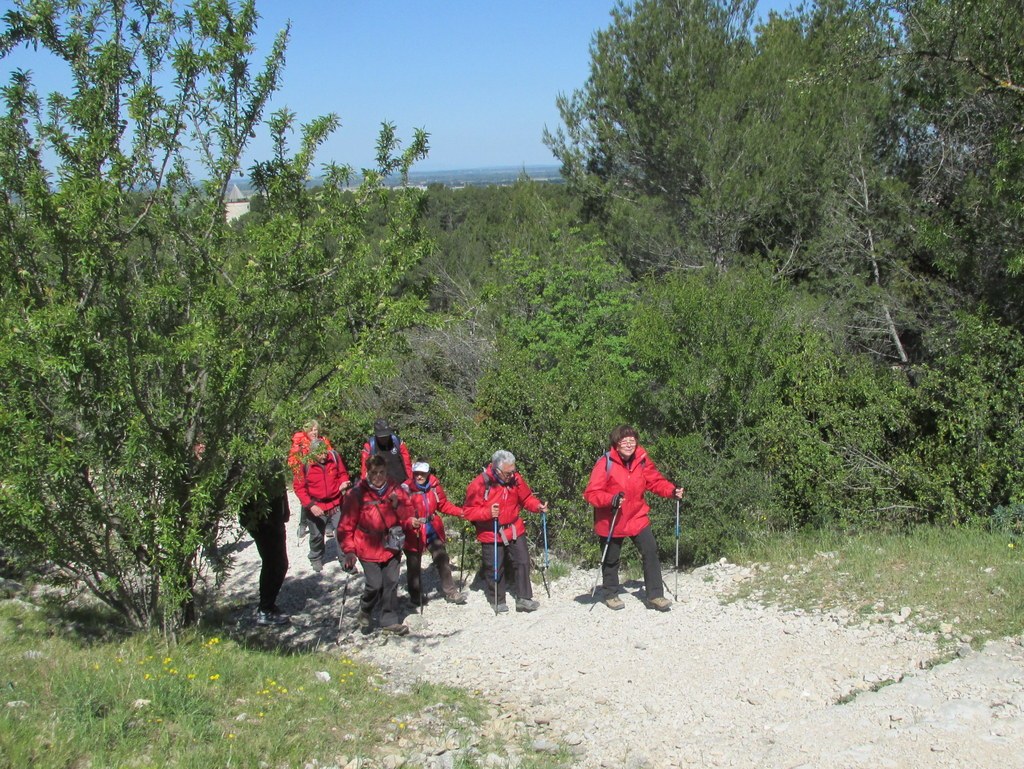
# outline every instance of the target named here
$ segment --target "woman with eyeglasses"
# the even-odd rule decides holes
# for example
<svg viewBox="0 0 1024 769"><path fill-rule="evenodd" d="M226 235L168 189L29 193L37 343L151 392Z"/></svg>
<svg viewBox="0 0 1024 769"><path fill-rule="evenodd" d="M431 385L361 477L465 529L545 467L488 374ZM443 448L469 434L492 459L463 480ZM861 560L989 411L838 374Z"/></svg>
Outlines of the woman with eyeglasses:
<svg viewBox="0 0 1024 769"><path fill-rule="evenodd" d="M605 606L613 610L621 610L626 606L619 596L619 563L623 540L628 536L640 552L642 558L647 606L658 611L669 611L671 603L664 595L664 587L656 540L651 528L648 505L644 495L648 491L666 498L681 499L685 490L663 476L638 441L638 432L629 425L620 425L610 432L609 448L596 462L582 497L594 507L594 531L605 554L601 566Z"/></svg>

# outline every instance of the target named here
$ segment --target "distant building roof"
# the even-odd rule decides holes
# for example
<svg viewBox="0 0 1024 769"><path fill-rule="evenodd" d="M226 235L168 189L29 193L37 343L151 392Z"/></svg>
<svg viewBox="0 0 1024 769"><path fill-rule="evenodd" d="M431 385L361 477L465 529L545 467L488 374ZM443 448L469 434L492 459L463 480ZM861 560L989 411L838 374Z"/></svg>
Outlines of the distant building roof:
<svg viewBox="0 0 1024 769"><path fill-rule="evenodd" d="M238 202L248 200L248 196L242 193L237 184L233 184L226 197L226 202Z"/></svg>

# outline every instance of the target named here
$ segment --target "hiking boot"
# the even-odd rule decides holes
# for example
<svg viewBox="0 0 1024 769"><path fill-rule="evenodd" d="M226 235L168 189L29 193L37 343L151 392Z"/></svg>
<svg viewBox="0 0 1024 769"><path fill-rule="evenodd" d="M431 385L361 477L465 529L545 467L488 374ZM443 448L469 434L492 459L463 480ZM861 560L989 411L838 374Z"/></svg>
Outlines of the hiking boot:
<svg viewBox="0 0 1024 769"><path fill-rule="evenodd" d="M360 610L356 616L356 626L362 629L369 629L373 623L370 614Z"/></svg>
<svg viewBox="0 0 1024 769"><path fill-rule="evenodd" d="M507 604L503 601L496 604L492 604L494 609L495 613L507 613L509 610Z"/></svg>
<svg viewBox="0 0 1024 769"><path fill-rule="evenodd" d="M532 599L522 598L518 598L515 603L517 612L531 612L537 610L540 605L538 601Z"/></svg>
<svg viewBox="0 0 1024 769"><path fill-rule="evenodd" d="M671 607L671 602L667 599L663 597L657 597L648 600L647 603L648 608L663 612L669 611Z"/></svg>
<svg viewBox="0 0 1024 769"><path fill-rule="evenodd" d="M257 611L256 624L260 626L276 626L288 624L290 620L287 616L273 610L271 611Z"/></svg>
<svg viewBox="0 0 1024 769"><path fill-rule="evenodd" d="M323 565L322 561L310 561L310 567L314 573L319 573L323 571Z"/></svg>
<svg viewBox="0 0 1024 769"><path fill-rule="evenodd" d="M625 604L623 600L614 594L606 596L603 600L603 602L609 609L617 611L625 608Z"/></svg>
<svg viewBox="0 0 1024 769"><path fill-rule="evenodd" d="M307 536L308 532L308 526L306 520L303 518L298 524L296 532L298 541L301 542L301 540Z"/></svg>
<svg viewBox="0 0 1024 769"><path fill-rule="evenodd" d="M410 631L408 626L404 624L393 624L382 628L382 632L399 636L403 636L408 635Z"/></svg>
<svg viewBox="0 0 1024 769"><path fill-rule="evenodd" d="M464 592L457 591L453 591L445 594L445 602L461 605L466 604L468 599Z"/></svg>

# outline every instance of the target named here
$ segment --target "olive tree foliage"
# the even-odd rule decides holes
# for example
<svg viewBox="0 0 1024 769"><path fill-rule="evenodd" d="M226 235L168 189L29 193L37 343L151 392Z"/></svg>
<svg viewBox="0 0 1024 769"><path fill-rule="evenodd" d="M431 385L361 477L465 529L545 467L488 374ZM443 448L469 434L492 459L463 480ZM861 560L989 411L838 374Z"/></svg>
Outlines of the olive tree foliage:
<svg viewBox="0 0 1024 769"><path fill-rule="evenodd" d="M285 435L298 416L358 385L384 354L390 334L419 314L418 302L392 294L402 275L419 255L413 201L381 191L381 175L403 169L427 150L423 133L401 152L392 126L382 132L377 168L354 195L340 190L348 169L329 167L324 188L307 190L317 148L337 125L335 116L319 117L301 128L296 151L288 150L295 119L288 112L273 115L274 154L254 168L254 177L268 203L268 214L250 226L230 227L223 218L225 189L281 78L287 31L280 32L261 66L253 64L253 39L258 17L252 2L197 0L184 7L163 2L26 2L4 15L0 55L23 45L59 59L73 79L70 93L38 94L30 72L14 71L3 90L4 115L0 118L0 256L3 260L0 407L3 478L0 501L3 553L27 563L49 562L116 610L133 626L173 629L196 617L196 587L221 527L256 488L271 458L286 451ZM387 224L367 243L365 217L384 213Z"/></svg>

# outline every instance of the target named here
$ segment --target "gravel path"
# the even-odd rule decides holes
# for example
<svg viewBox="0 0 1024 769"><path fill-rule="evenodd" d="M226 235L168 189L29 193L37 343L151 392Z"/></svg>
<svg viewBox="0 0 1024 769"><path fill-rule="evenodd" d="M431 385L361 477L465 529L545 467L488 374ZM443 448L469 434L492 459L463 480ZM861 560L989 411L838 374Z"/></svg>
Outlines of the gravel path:
<svg viewBox="0 0 1024 769"><path fill-rule="evenodd" d="M551 584L551 598L537 585L538 612L495 616L480 588L471 589L468 605L455 606L438 599L433 568L424 573L434 598L421 615L411 614L406 620L413 632L403 639L361 634L353 624L362 577L351 577L346 598L344 627L337 632L346 578L335 560L314 575L289 523L290 571L278 603L294 620L289 628L252 631L276 635L296 646L352 655L384 668L399 685L421 678L477 691L496 706L496 728L516 731L538 750L566 747L575 754L574 766L643 768L712 766L786 768L867 767L1024 769L1024 638L1005 639L941 664L935 637L915 630L912 616L882 615L867 620L842 614L793 612L746 601L722 602L751 571L723 562L678 575L678 601L667 614L647 610L639 599L640 583L626 584L626 610L614 612L589 600L595 571L573 573ZM258 558L250 539L239 540L236 565L221 591L249 623L257 590ZM329 540L328 555L337 552Z"/></svg>

